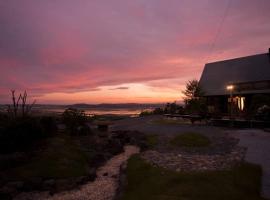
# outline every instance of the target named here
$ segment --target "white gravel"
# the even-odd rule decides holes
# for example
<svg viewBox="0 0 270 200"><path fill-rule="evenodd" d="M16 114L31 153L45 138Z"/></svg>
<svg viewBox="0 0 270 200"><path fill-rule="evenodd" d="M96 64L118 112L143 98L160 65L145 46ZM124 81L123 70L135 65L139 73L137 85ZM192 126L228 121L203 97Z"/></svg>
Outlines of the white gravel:
<svg viewBox="0 0 270 200"><path fill-rule="evenodd" d="M47 192L24 193L24 194L19 195L14 199L21 200L112 200L116 193L118 185L118 181L120 169L121 164L127 161L130 156L134 154L139 153L139 147L129 145L124 147L125 151L119 155L115 156L108 161L107 161L105 165L101 167L97 171L97 178L92 182L87 183L78 189L64 192L58 193L52 196ZM106 176L103 175L106 174Z"/></svg>

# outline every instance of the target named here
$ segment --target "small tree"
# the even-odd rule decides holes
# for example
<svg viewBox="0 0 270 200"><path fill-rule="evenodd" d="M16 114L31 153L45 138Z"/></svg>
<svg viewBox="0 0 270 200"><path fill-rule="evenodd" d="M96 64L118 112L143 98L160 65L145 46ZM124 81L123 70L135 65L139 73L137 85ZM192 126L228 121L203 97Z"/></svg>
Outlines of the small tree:
<svg viewBox="0 0 270 200"><path fill-rule="evenodd" d="M199 84L199 81L195 79L191 80L186 83L186 88L183 92L183 93L185 96L185 102L194 99L202 97L204 94L202 89Z"/></svg>
<svg viewBox="0 0 270 200"><path fill-rule="evenodd" d="M19 114L23 117L27 116L31 111L32 108L36 102L36 100L33 101L32 104L27 104L27 93L25 90L23 94L20 93L18 99L15 94L15 90L11 90L12 100L12 104L10 105L8 105L8 112L11 116L16 118Z"/></svg>
<svg viewBox="0 0 270 200"><path fill-rule="evenodd" d="M188 81L186 85L186 89L182 92L185 96L184 98L185 106L186 111L190 113L204 114L207 112L206 101L205 103L205 98L203 98L204 93L200 85L199 86L199 81L195 79Z"/></svg>

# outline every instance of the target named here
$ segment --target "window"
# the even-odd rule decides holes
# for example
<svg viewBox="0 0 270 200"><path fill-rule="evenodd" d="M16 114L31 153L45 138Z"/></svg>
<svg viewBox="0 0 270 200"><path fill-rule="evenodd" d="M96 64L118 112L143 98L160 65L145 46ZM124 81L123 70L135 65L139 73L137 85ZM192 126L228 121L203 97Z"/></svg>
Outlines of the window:
<svg viewBox="0 0 270 200"><path fill-rule="evenodd" d="M244 110L245 102L245 97L235 97L237 101L237 105L239 110L243 111Z"/></svg>
<svg viewBox="0 0 270 200"><path fill-rule="evenodd" d="M243 111L245 106L245 97L241 97L237 96L235 97L233 97L232 100L233 100L232 103L233 101L233 106L236 107L241 111ZM231 103L231 98L228 98L228 103Z"/></svg>

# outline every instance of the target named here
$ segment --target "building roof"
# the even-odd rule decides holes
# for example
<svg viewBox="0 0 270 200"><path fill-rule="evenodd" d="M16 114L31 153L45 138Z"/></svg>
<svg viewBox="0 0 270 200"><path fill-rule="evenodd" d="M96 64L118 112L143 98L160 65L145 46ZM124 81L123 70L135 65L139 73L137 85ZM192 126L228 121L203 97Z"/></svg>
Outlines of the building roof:
<svg viewBox="0 0 270 200"><path fill-rule="evenodd" d="M200 85L205 93L205 96L224 95L228 95L229 91L226 90L226 86L232 84L236 83L249 82L262 81L266 81L270 80L270 54L266 53L267 54L261 54L233 59L229 60L215 62L206 64L203 71L200 81ZM257 91L250 91L250 93L257 93ZM249 93L246 90L245 93ZM265 91L270 93L270 91Z"/></svg>

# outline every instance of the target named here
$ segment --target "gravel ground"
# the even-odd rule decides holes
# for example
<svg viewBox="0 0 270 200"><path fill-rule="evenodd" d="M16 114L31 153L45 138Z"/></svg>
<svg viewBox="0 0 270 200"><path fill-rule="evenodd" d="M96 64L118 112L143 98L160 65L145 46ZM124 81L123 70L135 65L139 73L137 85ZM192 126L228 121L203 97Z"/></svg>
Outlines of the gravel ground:
<svg viewBox="0 0 270 200"><path fill-rule="evenodd" d="M17 200L112 200L116 193L118 185L118 181L120 169L120 165L126 161L130 156L134 154L139 153L139 148L134 146L125 146L125 151L109 160L106 164L98 169L97 173L97 177L94 182L90 182L82 186L80 189L59 193L52 196L47 192L39 193L25 193L20 195L15 198Z"/></svg>

